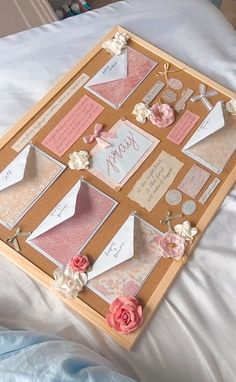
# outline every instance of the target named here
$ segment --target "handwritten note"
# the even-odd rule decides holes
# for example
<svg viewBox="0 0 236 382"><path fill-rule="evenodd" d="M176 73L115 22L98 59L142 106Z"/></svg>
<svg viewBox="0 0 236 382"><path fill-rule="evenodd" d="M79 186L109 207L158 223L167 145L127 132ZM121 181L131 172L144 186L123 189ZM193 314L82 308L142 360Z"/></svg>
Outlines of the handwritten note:
<svg viewBox="0 0 236 382"><path fill-rule="evenodd" d="M185 112L167 136L168 139L174 143L178 145L181 144L187 135L195 125L197 121L201 118L197 115L188 110L185 111Z"/></svg>
<svg viewBox="0 0 236 382"><path fill-rule="evenodd" d="M101 105L86 95L72 108L72 109L57 125L49 134L43 141L42 144L44 145L57 155L61 157L73 144L94 121L101 113L105 109Z"/></svg>
<svg viewBox="0 0 236 382"><path fill-rule="evenodd" d="M92 160L92 166L89 171L109 185L114 188L123 186L130 177L140 166L147 157L152 152L159 142L160 141L127 120L125 121L119 120L109 131L115 133L115 138L107 139L111 146L104 150L101 146L97 145L92 149L90 153Z"/></svg>
<svg viewBox="0 0 236 382"><path fill-rule="evenodd" d="M161 152L161 153L150 167L145 171L140 179L136 183L131 191L128 195L130 199L135 201L145 208L150 212L165 193L174 180L177 174L184 164L176 158L172 156L164 151Z"/></svg>
<svg viewBox="0 0 236 382"><path fill-rule="evenodd" d="M42 114L40 118L36 120L26 132L13 144L12 149L18 152L22 150L25 145L29 143L32 139L47 123L66 102L82 87L89 78L88 74L82 73L73 84L66 89L61 96L57 98L55 102Z"/></svg>

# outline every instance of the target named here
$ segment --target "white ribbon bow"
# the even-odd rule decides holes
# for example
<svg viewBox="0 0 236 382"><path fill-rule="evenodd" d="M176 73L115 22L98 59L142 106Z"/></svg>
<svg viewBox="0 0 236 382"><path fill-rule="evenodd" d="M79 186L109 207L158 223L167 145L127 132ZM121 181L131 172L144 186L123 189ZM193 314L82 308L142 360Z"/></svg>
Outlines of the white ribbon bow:
<svg viewBox="0 0 236 382"><path fill-rule="evenodd" d="M206 91L206 87L205 84L199 84L199 90L200 94L198 95L192 96L191 99L192 102L196 102L196 101L200 100L203 104L209 111L213 109L213 106L207 97L214 96L218 94L219 93L215 90Z"/></svg>

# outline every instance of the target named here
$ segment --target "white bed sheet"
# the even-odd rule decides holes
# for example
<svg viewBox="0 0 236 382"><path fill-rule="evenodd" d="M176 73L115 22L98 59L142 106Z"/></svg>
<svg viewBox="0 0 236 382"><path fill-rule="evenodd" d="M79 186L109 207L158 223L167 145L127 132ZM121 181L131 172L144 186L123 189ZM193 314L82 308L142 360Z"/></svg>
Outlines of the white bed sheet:
<svg viewBox="0 0 236 382"><path fill-rule="evenodd" d="M93 349L113 363L120 371L143 382L216 382L235 382L236 370L236 349L235 332L236 314L235 301L236 279L236 189L226 199L219 212L209 227L191 258L166 297L133 351L129 353L122 348L88 322L67 308L48 291L39 285L4 258L0 256L0 324L15 329L24 328L59 334L65 338L77 341ZM206 0L127 0L60 22L23 32L0 40L0 132L3 133L54 85L56 80L76 63L108 31L115 25L121 25L226 86L236 90L236 35L234 30L222 15Z"/></svg>

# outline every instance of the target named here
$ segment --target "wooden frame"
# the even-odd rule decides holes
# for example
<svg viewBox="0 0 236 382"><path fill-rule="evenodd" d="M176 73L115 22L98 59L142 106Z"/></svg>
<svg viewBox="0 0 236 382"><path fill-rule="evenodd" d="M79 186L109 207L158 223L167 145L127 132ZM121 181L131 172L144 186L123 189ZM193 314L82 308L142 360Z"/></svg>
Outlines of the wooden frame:
<svg viewBox="0 0 236 382"><path fill-rule="evenodd" d="M154 291L146 303L144 309L144 322L139 330L127 336L118 334L108 326L102 315L97 312L80 299L70 300L63 299L60 295L59 297L69 306L110 335L120 344L128 349L130 349L144 329L167 290L180 271L183 265L177 262L172 263ZM15 124L12 128L4 137L0 139L0 149L3 149L23 128L31 119L47 105L49 101L57 95L76 75L97 54L101 49L101 41L87 56L61 79L54 88L50 90L46 96L42 99L19 121ZM112 38L117 31L127 33L130 37L132 41L166 61L178 67L183 68L185 72L214 88L227 97L234 98L235 94L222 86L215 82L150 44L121 27L116 27L103 38L106 40ZM49 275L17 252L2 241L0 241L0 253L11 261L23 270L29 275L46 287L50 287L52 279ZM231 188L234 184L236 179L236 166L231 166L226 179L223 183L198 221L197 227L202 233L208 225L220 205ZM200 237L200 235L191 247L191 252L196 245Z"/></svg>

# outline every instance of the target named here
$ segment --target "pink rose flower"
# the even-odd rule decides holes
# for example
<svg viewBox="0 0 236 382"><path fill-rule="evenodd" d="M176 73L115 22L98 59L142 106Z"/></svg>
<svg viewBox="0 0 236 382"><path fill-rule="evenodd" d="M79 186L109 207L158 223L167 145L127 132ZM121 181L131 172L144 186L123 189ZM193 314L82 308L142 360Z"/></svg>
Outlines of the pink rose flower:
<svg viewBox="0 0 236 382"><path fill-rule="evenodd" d="M149 117L150 120L152 124L160 128L164 128L169 126L174 122L175 118L175 114L173 109L167 104L154 104L150 109L151 113Z"/></svg>
<svg viewBox="0 0 236 382"><path fill-rule="evenodd" d="M73 271L78 272L86 272L86 271L90 264L87 256L81 254L73 256L70 260L69 265L73 270Z"/></svg>
<svg viewBox="0 0 236 382"><path fill-rule="evenodd" d="M185 239L182 237L173 232L170 231L166 233L161 237L158 237L158 242L161 256L165 258L171 258L175 260L180 260L182 257L184 253L185 249Z"/></svg>
<svg viewBox="0 0 236 382"><path fill-rule="evenodd" d="M120 297L115 299L112 303L109 308L109 312L106 316L107 323L117 331L126 334L126 335L136 330L141 324L143 320L142 308L138 300L134 297Z"/></svg>

